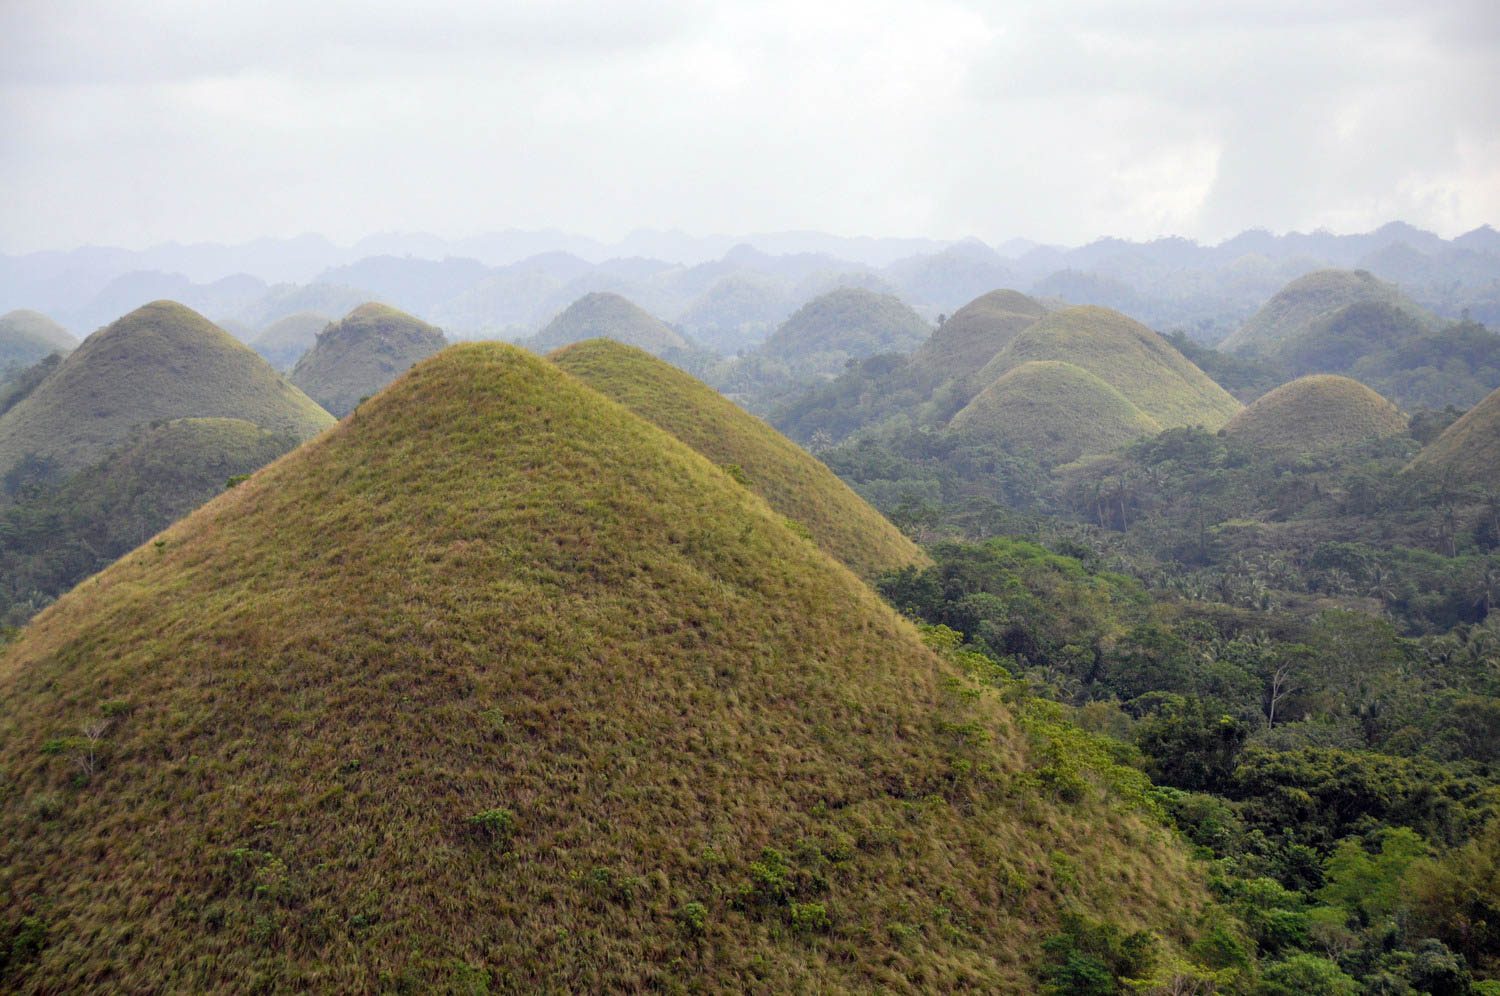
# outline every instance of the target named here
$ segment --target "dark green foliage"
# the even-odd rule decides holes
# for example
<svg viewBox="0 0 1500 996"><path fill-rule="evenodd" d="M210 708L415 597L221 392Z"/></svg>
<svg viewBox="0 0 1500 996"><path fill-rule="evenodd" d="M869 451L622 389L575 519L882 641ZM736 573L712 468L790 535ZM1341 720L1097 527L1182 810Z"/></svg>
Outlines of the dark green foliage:
<svg viewBox="0 0 1500 996"><path fill-rule="evenodd" d="M1183 699L1179 697L1152 712L1136 729L1136 743L1148 760L1148 772L1156 782L1192 792L1222 792L1232 783L1239 757L1251 731L1247 724L1231 715L1216 713L1199 699Z"/></svg>
<svg viewBox="0 0 1500 996"><path fill-rule="evenodd" d="M1144 978L1150 974L1159 956L1158 940L1147 931L1130 932L1114 923L1093 920L1079 914L1068 914L1063 918L1062 931L1044 941L1043 948L1048 960L1042 976L1050 993L1078 996L1126 992L1123 980Z"/></svg>

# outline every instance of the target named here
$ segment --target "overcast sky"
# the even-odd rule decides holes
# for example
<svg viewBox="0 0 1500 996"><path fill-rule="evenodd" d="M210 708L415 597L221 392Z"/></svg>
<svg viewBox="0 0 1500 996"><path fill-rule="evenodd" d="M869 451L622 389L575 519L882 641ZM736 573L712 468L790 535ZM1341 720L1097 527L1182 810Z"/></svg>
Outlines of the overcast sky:
<svg viewBox="0 0 1500 996"><path fill-rule="evenodd" d="M1264 2L1054 0L1025 3L869 0L758 0L751 2L261 0L0 0L0 250L17 251L98 243L138 247L161 241L236 240L316 231L346 243L379 230L426 231L454 237L513 227L559 229L612 240L635 228L679 228L695 234L814 229L840 234L1037 239L1065 243L1178 234L1213 242L1248 227L1360 231L1397 218L1452 235L1500 218L1500 3L1495 0L1268 0Z"/></svg>

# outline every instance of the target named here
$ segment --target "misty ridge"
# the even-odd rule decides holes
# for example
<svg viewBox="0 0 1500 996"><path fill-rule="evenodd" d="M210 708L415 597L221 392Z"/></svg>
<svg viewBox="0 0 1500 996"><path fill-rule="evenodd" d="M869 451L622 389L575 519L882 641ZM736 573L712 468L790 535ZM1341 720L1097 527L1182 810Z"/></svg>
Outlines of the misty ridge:
<svg viewBox="0 0 1500 996"><path fill-rule="evenodd" d="M169 243L142 250L95 247L0 256L0 312L24 307L46 313L80 336L151 300L170 299L189 305L247 341L282 319L305 312L335 318L369 300L380 300L442 327L450 337L524 339L580 297L592 292L616 292L675 327L708 352L729 356L760 343L802 304L836 287L856 287L899 297L930 323L995 287L1009 287L1040 297L1115 308L1160 331L1178 330L1209 345L1229 334L1277 290L1300 275L1326 268L1365 269L1439 316L1500 325L1500 233L1486 225L1449 240L1398 221L1363 234L1245 232L1214 246L1174 237L1139 242L1107 237L1073 249L1016 239L992 246L977 239L849 238L808 231L696 238L679 232L637 231L616 244L549 231L509 231L455 241L422 234L378 234L343 248L316 234L233 245Z"/></svg>

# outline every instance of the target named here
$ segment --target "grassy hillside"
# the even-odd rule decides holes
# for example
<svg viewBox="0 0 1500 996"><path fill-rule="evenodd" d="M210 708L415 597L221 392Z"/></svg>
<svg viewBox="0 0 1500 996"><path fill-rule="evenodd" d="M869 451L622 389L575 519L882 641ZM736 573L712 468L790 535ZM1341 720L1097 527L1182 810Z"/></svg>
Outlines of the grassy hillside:
<svg viewBox="0 0 1500 996"><path fill-rule="evenodd" d="M1117 312L1094 306L1081 306L1052 313L1015 336L981 371L977 382L989 384L1028 361L1060 361L1073 364L1097 376L1165 428L1196 425L1217 430L1242 406L1155 332Z"/></svg>
<svg viewBox="0 0 1500 996"><path fill-rule="evenodd" d="M1472 408L1418 453L1410 468L1454 483L1479 485L1486 488L1500 487L1500 388Z"/></svg>
<svg viewBox="0 0 1500 996"><path fill-rule="evenodd" d="M805 527L825 551L866 578L927 560L914 544L862 500L822 464L759 419L752 417L709 386L640 350L606 340L595 340L565 348L550 357L562 368L689 445L766 500L772 508Z"/></svg>
<svg viewBox="0 0 1500 996"><path fill-rule="evenodd" d="M28 310L14 310L0 317L0 371L15 367L28 367L54 352L68 353L78 345L76 338L63 327L41 313Z"/></svg>
<svg viewBox="0 0 1500 996"><path fill-rule="evenodd" d="M818 296L798 309L767 339L760 351L767 358L792 365L803 372L828 374L840 372L849 360L887 352L907 353L918 347L931 333L931 328L913 311L896 297L861 288L841 287Z"/></svg>
<svg viewBox="0 0 1500 996"><path fill-rule="evenodd" d="M280 434L308 438L333 421L323 409L277 374L263 359L197 313L174 302L161 301L144 306L94 334L62 362L58 369L0 418L0 479L15 472L34 479L61 479L95 463L142 426L156 421L189 417L239 418Z"/></svg>
<svg viewBox="0 0 1500 996"><path fill-rule="evenodd" d="M1045 466L1073 461L1082 455L1109 452L1129 442L1161 431L1161 426L1105 381L1076 365L1058 361L1030 361L1010 370L987 387L951 420L950 428L973 437L997 443L1012 451L1031 454Z"/></svg>
<svg viewBox="0 0 1500 996"><path fill-rule="evenodd" d="M692 348L691 344L680 334L660 320L618 294L596 291L580 298L555 317L526 345L539 352L546 352L577 342L598 338L605 338L638 347L658 356Z"/></svg>
<svg viewBox="0 0 1500 996"><path fill-rule="evenodd" d="M188 418L145 427L100 462L55 487L24 496L0 511L0 622L15 626L80 580L101 569L183 515L224 490L229 479L255 470L298 445L298 437L274 433L240 419Z"/></svg>
<svg viewBox="0 0 1500 996"><path fill-rule="evenodd" d="M954 380L968 381L1020 332L1046 315L1048 310L1039 302L1013 290L994 290L968 303L953 314L910 357L908 368L913 377L930 387Z"/></svg>
<svg viewBox="0 0 1500 996"><path fill-rule="evenodd" d="M279 370L290 371L298 360L316 344L317 335L331 323L330 318L315 312L298 312L273 323L250 341L252 348Z"/></svg>
<svg viewBox="0 0 1500 996"><path fill-rule="evenodd" d="M1364 385L1349 378L1335 375L1311 375L1276 388L1237 414L1225 427L1226 435L1249 443L1262 450L1291 455L1338 448L1373 439L1401 435L1407 432L1407 420L1395 405Z"/></svg>
<svg viewBox="0 0 1500 996"><path fill-rule="evenodd" d="M376 393L416 363L442 349L446 342L441 330L387 305L364 303L318 333L313 348L298 360L288 378L338 419L348 414L361 400Z"/></svg>
<svg viewBox="0 0 1500 996"><path fill-rule="evenodd" d="M161 989L620 991L1032 990L1042 942L1067 907L1181 940L1207 902L1195 870L1171 836L1137 813L1140 774L1108 768L1092 741L1042 717L1020 725L987 682L934 653L875 594L702 455L549 363L510 346L460 345L421 365L331 431L251 477L65 597L37 618L0 662L0 917L39 944L19 947L6 984L23 992Z"/></svg>
<svg viewBox="0 0 1500 996"><path fill-rule="evenodd" d="M1226 351L1273 353L1308 331L1340 309L1355 303L1382 303L1416 316L1428 327L1433 323L1416 305L1404 298L1397 288L1362 270L1321 270L1295 279L1275 295L1241 327L1227 337L1219 346Z"/></svg>

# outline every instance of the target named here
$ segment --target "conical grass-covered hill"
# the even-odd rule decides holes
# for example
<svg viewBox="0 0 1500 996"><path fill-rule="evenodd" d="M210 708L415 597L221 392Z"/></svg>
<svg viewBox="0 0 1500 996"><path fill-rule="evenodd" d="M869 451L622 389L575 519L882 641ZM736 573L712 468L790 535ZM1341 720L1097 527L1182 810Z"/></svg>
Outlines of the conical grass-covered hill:
<svg viewBox="0 0 1500 996"><path fill-rule="evenodd" d="M11 368L30 366L54 352L66 354L78 346L77 339L63 327L45 315L35 311L22 309L0 315L0 374Z"/></svg>
<svg viewBox="0 0 1500 996"><path fill-rule="evenodd" d="M20 992L286 990L716 991L1031 990L1040 947L1066 905L1180 941L1207 897L1175 837L1076 777L1076 758L1039 731L1024 737L997 695L926 650L911 626L768 506L697 452L551 364L514 347L492 343L457 346L420 365L331 431L261 471L70 593L36 619L0 663L0 916L41 938L5 980Z"/></svg>
<svg viewBox="0 0 1500 996"><path fill-rule="evenodd" d="M748 414L711 387L638 349L607 340L595 340L564 348L549 357L562 368L669 433L726 470L767 501L772 508L806 528L825 551L865 578L910 565L928 563L928 559L911 541L842 482L828 468L758 418Z"/></svg>
<svg viewBox="0 0 1500 996"><path fill-rule="evenodd" d="M305 311L290 315L271 324L250 341L250 346L278 370L290 371L301 357L315 346L317 335L332 323L329 318L319 313Z"/></svg>
<svg viewBox="0 0 1500 996"><path fill-rule="evenodd" d="M1412 315L1421 317L1425 325L1431 322L1419 307L1405 298L1395 286L1385 283L1366 271L1329 269L1312 272L1294 280L1276 294L1242 326L1223 340L1219 348L1228 351L1253 352L1272 354L1311 330L1322 320L1349 304L1376 302L1388 304Z"/></svg>
<svg viewBox="0 0 1500 996"><path fill-rule="evenodd" d="M1118 312L1097 306L1077 306L1054 312L1017 334L982 370L976 382L987 385L1029 361L1060 361L1080 367L1106 383L1164 428L1198 425L1214 431L1223 426L1241 407L1239 402L1152 330Z"/></svg>
<svg viewBox="0 0 1500 996"><path fill-rule="evenodd" d="M791 365L800 373L836 374L842 370L849 359L858 359L881 353L910 353L930 336L932 329L914 311L897 297L861 288L841 287L821 295L801 306L760 347L759 354L771 360Z"/></svg>
<svg viewBox="0 0 1500 996"><path fill-rule="evenodd" d="M526 344L536 351L545 353L573 343L598 338L605 338L637 347L658 356L691 349L691 344L686 338L662 321L620 295L608 292L592 292L575 301L554 318Z"/></svg>
<svg viewBox="0 0 1500 996"><path fill-rule="evenodd" d="M317 334L314 346L297 361L288 378L337 418L345 417L363 399L373 395L418 362L440 351L447 343L441 330L397 309L371 301L356 308Z"/></svg>
<svg viewBox="0 0 1500 996"><path fill-rule="evenodd" d="M1489 488L1500 487L1500 389L1487 396L1446 429L1439 437L1426 445L1417 455L1409 468L1457 484L1474 484Z"/></svg>
<svg viewBox="0 0 1500 996"><path fill-rule="evenodd" d="M1225 427L1225 434L1265 452L1288 455L1307 454L1339 448L1370 440L1401 435L1408 431L1408 422L1396 406L1372 389L1350 378L1334 375L1310 375L1277 387L1240 412Z"/></svg>
<svg viewBox="0 0 1500 996"><path fill-rule="evenodd" d="M989 292L963 306L945 321L910 357L906 368L917 382L929 388L951 381L970 381L1003 348L1018 334L1045 316L1048 310L1039 302L1016 291L1003 289Z"/></svg>
<svg viewBox="0 0 1500 996"><path fill-rule="evenodd" d="M25 465L43 479L61 478L96 463L140 427L158 421L192 417L237 418L274 432L306 439L332 424L328 413L286 381L258 355L194 311L174 302L160 301L141 307L90 336L29 394L0 417L0 478Z"/></svg>
<svg viewBox="0 0 1500 996"><path fill-rule="evenodd" d="M987 387L951 420L949 428L967 435L1001 444L1012 451L1032 453L1040 462L1050 465L1070 462L1081 456L1109 452L1135 440L1161 431L1160 425L1098 376L1070 363L1055 361L1029 361L1011 370Z"/></svg>

